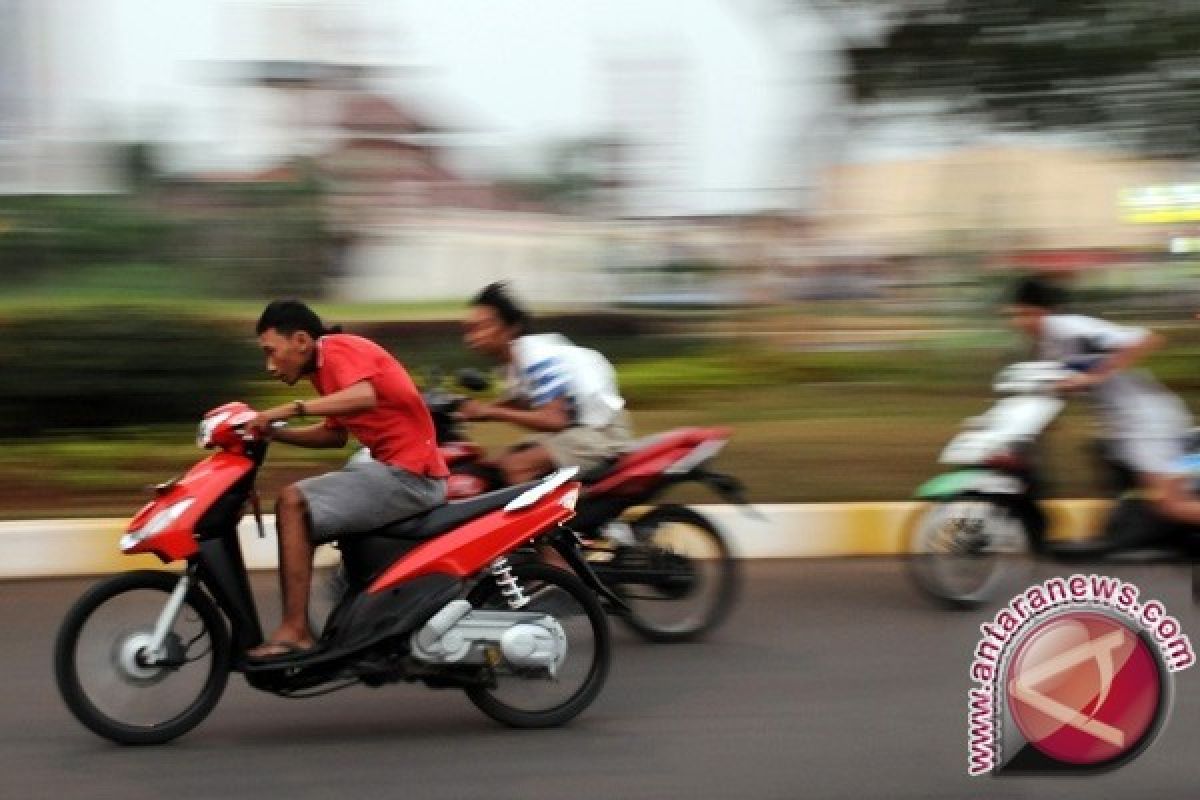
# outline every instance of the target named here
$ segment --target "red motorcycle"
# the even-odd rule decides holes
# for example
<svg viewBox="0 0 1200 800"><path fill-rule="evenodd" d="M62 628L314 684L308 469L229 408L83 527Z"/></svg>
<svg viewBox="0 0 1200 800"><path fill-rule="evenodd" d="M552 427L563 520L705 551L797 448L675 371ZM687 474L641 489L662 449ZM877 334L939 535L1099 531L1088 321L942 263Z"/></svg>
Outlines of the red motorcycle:
<svg viewBox="0 0 1200 800"><path fill-rule="evenodd" d="M660 500L664 492L686 483L701 483L754 516L738 479L712 470L709 465L729 440L731 430L723 427L679 428L642 440L623 454L578 477L584 486L570 527L580 535L584 557L599 580L625 603L613 604L604 594L605 607L650 641L684 641L696 639L719 624L732 608L738 588L737 562L724 535L712 521L694 509ZM465 397L446 391L436 375L423 395L435 424L439 447L452 473L447 487L450 498L471 498L505 485L502 474L486 462L483 449L467 437L456 411ZM456 372L457 385L476 392L488 388L489 380L473 369Z"/></svg>
<svg viewBox="0 0 1200 800"><path fill-rule="evenodd" d="M312 696L359 683L374 687L397 681L422 682L432 688L461 688L482 712L512 727L542 727L563 724L584 710L600 692L610 665L610 640L605 614L597 596L610 595L579 554L576 537L561 527L572 515L581 487L566 470L546 479L445 505L423 515L340 541L345 589L324 625L315 648L293 658L256 663L244 657L263 637L237 534L238 522L250 505L262 531L255 482L269 443L244 427L255 415L244 403L231 403L207 413L199 427L198 445L219 451L195 465L186 475L156 487L156 497L134 517L120 543L125 554L153 553L165 563L184 562L183 574L142 569L106 579L85 593L69 611L56 638L55 665L58 689L71 712L94 733L124 744L165 743L202 722L220 698L230 671L241 671L252 687L289 697ZM577 574L538 563L510 564L506 556L534 542L554 547Z"/></svg>

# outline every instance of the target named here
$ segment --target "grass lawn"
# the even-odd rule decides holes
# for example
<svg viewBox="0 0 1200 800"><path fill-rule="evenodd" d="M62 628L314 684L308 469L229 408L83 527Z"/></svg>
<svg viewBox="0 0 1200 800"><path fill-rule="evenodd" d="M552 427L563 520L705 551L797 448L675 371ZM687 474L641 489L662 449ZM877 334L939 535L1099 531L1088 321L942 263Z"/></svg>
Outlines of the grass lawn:
<svg viewBox="0 0 1200 800"><path fill-rule="evenodd" d="M884 384L802 384L791 386L746 387L735 390L698 390L679 395L679 405L657 401L649 408L634 408L635 427L639 436L681 425L731 425L736 433L716 463L718 468L736 474L748 484L751 498L759 502L797 502L906 499L917 485L937 471L936 456L963 417L983 411L991 399L985 394L939 391ZM0 453L0 515L8 518L95 515L129 516L148 496L143 488L179 473L202 456L192 443L192 426L122 431L104 437L72 436L4 446ZM1083 451L1087 438L1086 414L1077 410L1065 416L1050 437L1049 467L1055 494L1070 497L1097 493L1097 475ZM272 452L259 484L268 503L285 482L336 467L351 451L310 451L279 445ZM475 438L492 448L523 435L514 429L490 423L474 425ZM694 502L709 499L705 492L684 490L680 498Z"/></svg>
<svg viewBox="0 0 1200 800"><path fill-rule="evenodd" d="M616 361L639 436L682 425L730 425L736 433L716 465L746 481L752 499L763 503L904 499L938 470L937 455L965 417L983 412L990 404L989 378L1000 365L1019 358L1013 340L988 319L930 337L929 326L916 319L894 327L897 339L883 347L834 339L829 347L812 347L811 336L799 345L785 336L768 340L728 332L712 339L650 336L582 342L602 349ZM144 487L180 473L201 456L192 443L194 421L169 426L65 433L34 440L0 442L0 516L11 518L35 516L130 515L145 499ZM1078 400L1047 437L1046 458L1052 493L1062 496L1097 495L1100 478L1084 448L1089 438L1088 414ZM1171 329L1171 347L1153 360L1154 371L1200 410L1200 326ZM335 467L350 453L276 447L260 480L268 505L283 483ZM456 337L440 335L435 340L387 342L417 374L422 366L466 358ZM444 320L447 308L331 307L330 319L411 319L424 312ZM261 407L305 395L309 387L290 389L266 379L247 383L245 399ZM773 311L743 317L738 327L812 331L808 322ZM525 434L496 424L474 425L474 435L489 448L517 440ZM886 327L884 322L842 316L838 329ZM248 304L227 307L229 314L249 320L259 309ZM705 493L683 494L686 500L708 499ZM211 313L224 304L205 300ZM247 359L259 358L248 342Z"/></svg>

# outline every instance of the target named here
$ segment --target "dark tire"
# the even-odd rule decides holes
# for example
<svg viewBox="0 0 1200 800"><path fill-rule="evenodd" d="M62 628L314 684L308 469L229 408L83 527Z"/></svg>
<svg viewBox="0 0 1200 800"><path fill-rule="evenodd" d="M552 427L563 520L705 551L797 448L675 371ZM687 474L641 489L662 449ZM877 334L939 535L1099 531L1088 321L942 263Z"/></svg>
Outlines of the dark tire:
<svg viewBox="0 0 1200 800"><path fill-rule="evenodd" d="M512 573L531 600L521 611L543 610L555 617L567 635L567 657L554 680L548 677L528 677L505 671L502 664L495 669L496 686L479 686L466 689L467 696L484 713L503 724L518 728L540 728L562 725L576 716L591 704L605 683L611 660L611 646L607 618L595 594L572 574L541 563L524 563L512 567ZM466 598L477 608L507 609L508 605L493 579L489 576L474 587ZM539 685L556 691L546 694L546 707L530 707L538 704L537 699L522 706L518 701L522 695L537 697ZM563 675L568 666L570 675Z"/></svg>
<svg viewBox="0 0 1200 800"><path fill-rule="evenodd" d="M179 663L167 667L137 663L141 651L128 655L153 629L159 612L181 577L172 573L146 570L121 574L91 587L70 609L56 638L54 660L57 685L66 706L82 724L97 734L121 744L161 744L190 731L208 715L224 691L231 665L230 637L223 616L213 601L196 586L191 586L177 620L169 635L175 644ZM148 700L149 706L145 714L132 707ZM182 696L177 703L172 702L167 687ZM179 707L157 710L158 703ZM107 679L107 684L96 685L97 679Z"/></svg>
<svg viewBox="0 0 1200 800"><path fill-rule="evenodd" d="M640 584L622 583L620 566L604 572L606 583L630 605L631 613L620 617L626 625L649 641L666 643L692 641L700 638L723 621L735 603L739 585L739 567L719 529L705 516L685 506L665 505L654 508L631 524L642 555L665 558L669 569L673 563L690 583L683 594ZM678 542L686 549L674 550L668 538L672 527L685 527L692 538L688 543Z"/></svg>
<svg viewBox="0 0 1200 800"><path fill-rule="evenodd" d="M954 610L976 609L993 600L1010 584L1016 584L1019 576L1031 571L1031 536L1025 521L1006 504L992 497L967 493L934 503L918 512L909 525L907 571L918 590L937 605Z"/></svg>

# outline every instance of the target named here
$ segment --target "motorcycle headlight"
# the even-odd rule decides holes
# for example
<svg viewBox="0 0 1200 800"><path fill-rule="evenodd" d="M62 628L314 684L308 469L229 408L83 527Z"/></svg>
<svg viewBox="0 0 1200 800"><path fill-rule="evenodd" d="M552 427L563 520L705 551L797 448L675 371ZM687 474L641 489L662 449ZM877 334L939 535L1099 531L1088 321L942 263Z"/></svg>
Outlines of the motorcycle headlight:
<svg viewBox="0 0 1200 800"><path fill-rule="evenodd" d="M164 530L179 519L191 506L195 502L195 498L190 497L179 501L158 512L143 526L137 530L126 533L121 539L120 546L123 551L130 549L150 537Z"/></svg>

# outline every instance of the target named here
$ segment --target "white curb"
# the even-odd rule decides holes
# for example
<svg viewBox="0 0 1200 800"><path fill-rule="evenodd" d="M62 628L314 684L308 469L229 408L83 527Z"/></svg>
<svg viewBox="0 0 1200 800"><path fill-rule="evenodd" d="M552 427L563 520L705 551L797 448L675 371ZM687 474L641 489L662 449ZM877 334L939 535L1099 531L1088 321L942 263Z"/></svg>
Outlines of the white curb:
<svg viewBox="0 0 1200 800"><path fill-rule="evenodd" d="M776 504L755 506L763 518L752 517L736 506L704 505L694 507L708 516L727 534L735 555L742 558L787 558L878 555L896 555L904 552L908 525L923 505L916 502L879 502L871 503ZM153 555L124 556L117 545L127 521L108 518L0 522L0 579L112 573L141 567L162 568L162 563ZM1094 533L1108 503L1096 500L1060 500L1047 503L1054 538L1086 538ZM274 518L264 517L265 538L259 538L252 518L243 519L239 533L247 565L251 570L277 567ZM318 565L335 563L337 552L325 547L318 549Z"/></svg>

